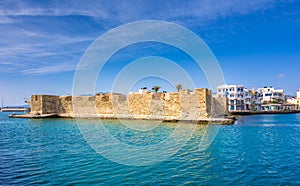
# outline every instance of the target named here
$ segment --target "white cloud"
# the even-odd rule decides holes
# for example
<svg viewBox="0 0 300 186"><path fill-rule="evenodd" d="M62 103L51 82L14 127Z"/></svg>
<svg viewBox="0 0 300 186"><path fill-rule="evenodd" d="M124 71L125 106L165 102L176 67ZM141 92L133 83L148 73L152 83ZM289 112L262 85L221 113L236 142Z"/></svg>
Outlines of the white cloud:
<svg viewBox="0 0 300 186"><path fill-rule="evenodd" d="M10 18L5 16L0 16L0 24L8 24L13 23L13 19Z"/></svg>
<svg viewBox="0 0 300 186"><path fill-rule="evenodd" d="M54 65L50 65L38 67L22 70L21 71L22 74L29 74L33 75L48 74L57 73L73 71L77 68L77 65L72 63L61 63Z"/></svg>
<svg viewBox="0 0 300 186"><path fill-rule="evenodd" d="M271 0L243 1L237 0L225 1L221 0L213 1L208 0L192 1L167 1L163 2L159 1L123 1L111 1L107 2L103 1L67 1L63 3L58 3L54 1L43 6L41 5L35 5L27 3L14 3L14 5L9 7L9 3L2 3L4 8L0 11L0 15L5 16L58 16L79 15L125 22L144 19L158 19L162 20L185 17L196 17L206 19L214 19L220 17L228 16L234 14L243 14L260 9L263 9L273 4Z"/></svg>
<svg viewBox="0 0 300 186"><path fill-rule="evenodd" d="M286 76L284 75L286 74L282 73L278 75L277 78L280 79L284 78Z"/></svg>
<svg viewBox="0 0 300 186"><path fill-rule="evenodd" d="M0 43L4 43L0 47L0 72L5 73L37 74L47 73L56 73L74 70L74 65L77 65L78 61L86 48L95 38L86 36L82 36L72 37L64 35L42 33L23 30L19 31L21 32L12 33L8 36L4 37L5 33L0 33ZM61 62L66 60L71 61L67 64L60 64Z"/></svg>
<svg viewBox="0 0 300 186"><path fill-rule="evenodd" d="M192 1L138 1L117 1L75 1L62 2L58 1L42 2L19 1L15 2L9 1L0 1L0 64L6 71L14 73L32 74L53 73L63 72L70 69L74 70L74 64L77 64L80 57L88 46L99 35L91 34L91 29L95 29L99 33L106 31L107 24L116 26L125 23L139 20L152 19L172 21L186 26L198 24L202 21L208 21L236 14L246 14L252 11L263 9L274 4L269 0L247 1L231 0L233 1L212 1L208 0ZM62 16L77 16L75 15L86 16L93 19L94 23L86 23L85 20L70 22L74 19L66 19ZM60 61L70 61L66 64ZM73 68L66 68L70 66Z"/></svg>

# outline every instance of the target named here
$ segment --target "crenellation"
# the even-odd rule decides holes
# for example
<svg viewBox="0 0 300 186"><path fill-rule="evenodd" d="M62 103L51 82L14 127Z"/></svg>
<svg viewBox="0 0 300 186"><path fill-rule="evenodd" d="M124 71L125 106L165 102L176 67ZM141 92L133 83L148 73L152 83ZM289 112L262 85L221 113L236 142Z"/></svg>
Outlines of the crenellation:
<svg viewBox="0 0 300 186"><path fill-rule="evenodd" d="M226 105L226 99L216 98L212 97L212 91L205 88L197 88L191 92L188 90L180 90L179 92L159 93L152 93L148 92L142 93L132 93L127 96L121 94L115 93L97 94L93 96L63 96L41 95L35 95L31 96L31 115L56 114L62 117L100 117L109 116L114 117L123 116L129 118L176 118L179 120L191 120L204 119L214 117L220 117L224 116Z"/></svg>

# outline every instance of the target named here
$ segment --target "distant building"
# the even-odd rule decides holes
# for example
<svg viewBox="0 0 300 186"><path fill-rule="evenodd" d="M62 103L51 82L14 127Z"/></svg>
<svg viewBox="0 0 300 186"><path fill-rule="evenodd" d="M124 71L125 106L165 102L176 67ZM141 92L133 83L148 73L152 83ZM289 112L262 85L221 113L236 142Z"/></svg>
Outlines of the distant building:
<svg viewBox="0 0 300 186"><path fill-rule="evenodd" d="M282 104L270 103L266 103L268 104L263 104L262 106L262 110L267 111L278 111L283 110L283 108Z"/></svg>
<svg viewBox="0 0 300 186"><path fill-rule="evenodd" d="M288 107L285 109L289 110L287 109L291 109L295 108L293 109L298 110L300 109L300 89L299 89L296 94L296 97L292 97L288 98L286 102Z"/></svg>
<svg viewBox="0 0 300 186"><path fill-rule="evenodd" d="M255 89L250 90L246 88L242 85L229 85L225 84L217 87L217 97L226 97L228 102L228 111L271 111L290 110L294 110L300 108L300 89L297 93L297 97L296 101L299 106L296 106L291 103L286 102L284 91L283 89L276 89L272 86L268 86L254 90Z"/></svg>
<svg viewBox="0 0 300 186"><path fill-rule="evenodd" d="M261 100L262 104L262 110L267 111L278 111L283 110L288 107L281 105L286 103L284 91L283 89L275 89L274 87L270 86L266 86L262 88L260 88L257 90L258 94L258 98Z"/></svg>
<svg viewBox="0 0 300 186"><path fill-rule="evenodd" d="M251 96L249 96L249 91L242 85L229 85L225 84L217 87L217 96L220 97L226 97L228 100L228 110L231 111L237 111L250 110L251 104Z"/></svg>
<svg viewBox="0 0 300 186"><path fill-rule="evenodd" d="M296 100L297 98L297 103L299 106L300 108L300 88L297 92L297 95Z"/></svg>
<svg viewBox="0 0 300 186"><path fill-rule="evenodd" d="M263 103L263 104L267 104L271 103L276 104L281 104L285 102L285 98L284 91L283 89L275 89L274 87L270 86L265 86L264 88L260 88L257 90L261 99Z"/></svg>
<svg viewBox="0 0 300 186"><path fill-rule="evenodd" d="M270 86L265 86L264 88L260 88L257 90L262 103L262 110L267 111L275 111L286 110L284 109L288 107L286 106L282 105L286 103L284 92L284 90L282 89L275 89L274 87Z"/></svg>
<svg viewBox="0 0 300 186"><path fill-rule="evenodd" d="M141 94L145 94L151 92L146 88L148 87L144 87L142 88L141 88L137 91Z"/></svg>
<svg viewBox="0 0 300 186"><path fill-rule="evenodd" d="M261 94L257 91L253 89L249 91L249 93L251 96L251 110L255 111L259 111L262 110L262 105Z"/></svg>

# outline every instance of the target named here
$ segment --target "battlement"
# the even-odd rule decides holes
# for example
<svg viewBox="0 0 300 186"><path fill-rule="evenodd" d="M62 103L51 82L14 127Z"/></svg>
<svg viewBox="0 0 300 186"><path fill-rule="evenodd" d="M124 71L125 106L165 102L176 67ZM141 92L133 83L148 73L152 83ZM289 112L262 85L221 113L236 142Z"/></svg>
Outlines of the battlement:
<svg viewBox="0 0 300 186"><path fill-rule="evenodd" d="M204 88L198 88L191 91L184 91L165 93L132 93L127 96L122 94L114 93L98 94L91 96L65 96L43 95L31 95L31 115L39 115L54 114L60 117L89 117L112 118L131 118L148 119L155 118L159 119L188 120L194 120L223 117L227 113L226 108L226 99L212 96L211 90Z"/></svg>

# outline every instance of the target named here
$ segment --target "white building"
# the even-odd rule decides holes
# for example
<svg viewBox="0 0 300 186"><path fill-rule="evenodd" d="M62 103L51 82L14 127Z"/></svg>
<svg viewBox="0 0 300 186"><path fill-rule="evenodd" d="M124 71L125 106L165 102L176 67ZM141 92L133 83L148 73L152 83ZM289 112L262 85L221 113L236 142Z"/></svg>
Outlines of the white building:
<svg viewBox="0 0 300 186"><path fill-rule="evenodd" d="M262 101L265 104L271 103L276 104L280 104L285 102L285 98L284 91L283 89L275 89L274 87L270 86L265 86L264 88L260 88L257 90Z"/></svg>
<svg viewBox="0 0 300 186"><path fill-rule="evenodd" d="M229 85L225 84L217 87L217 96L220 97L227 97L228 99L228 110L231 111L237 111L250 110L251 104L251 97L249 94L249 93L248 89L245 89L243 85Z"/></svg>
<svg viewBox="0 0 300 186"><path fill-rule="evenodd" d="M291 104L295 106L293 107L297 110L299 110L300 108L300 89L299 89L296 94L296 97L293 97L286 100L287 104Z"/></svg>
<svg viewBox="0 0 300 186"><path fill-rule="evenodd" d="M300 104L300 88L297 92L297 96L296 99L298 100L298 104Z"/></svg>
<svg viewBox="0 0 300 186"><path fill-rule="evenodd" d="M279 111L292 110L296 110L300 109L300 88L297 92L297 97L286 100L285 94L283 89L276 89L271 86L267 86L263 88L260 88L256 90L250 90L246 88L242 85L229 85L225 84L217 87L217 97L226 97L228 101L228 111Z"/></svg>
<svg viewBox="0 0 300 186"><path fill-rule="evenodd" d="M270 86L265 86L264 88L260 88L257 90L262 103L262 110L269 111L278 111L285 110L287 106L286 107L285 101L286 103L284 91L283 89L275 89L274 87Z"/></svg>
<svg viewBox="0 0 300 186"><path fill-rule="evenodd" d="M150 92L147 88L148 87L144 87L142 88L141 88L137 91L141 94L146 94Z"/></svg>
<svg viewBox="0 0 300 186"><path fill-rule="evenodd" d="M257 93L259 92L253 89L249 91L249 93L251 96L251 110L256 111L262 110L262 103L260 93Z"/></svg>

